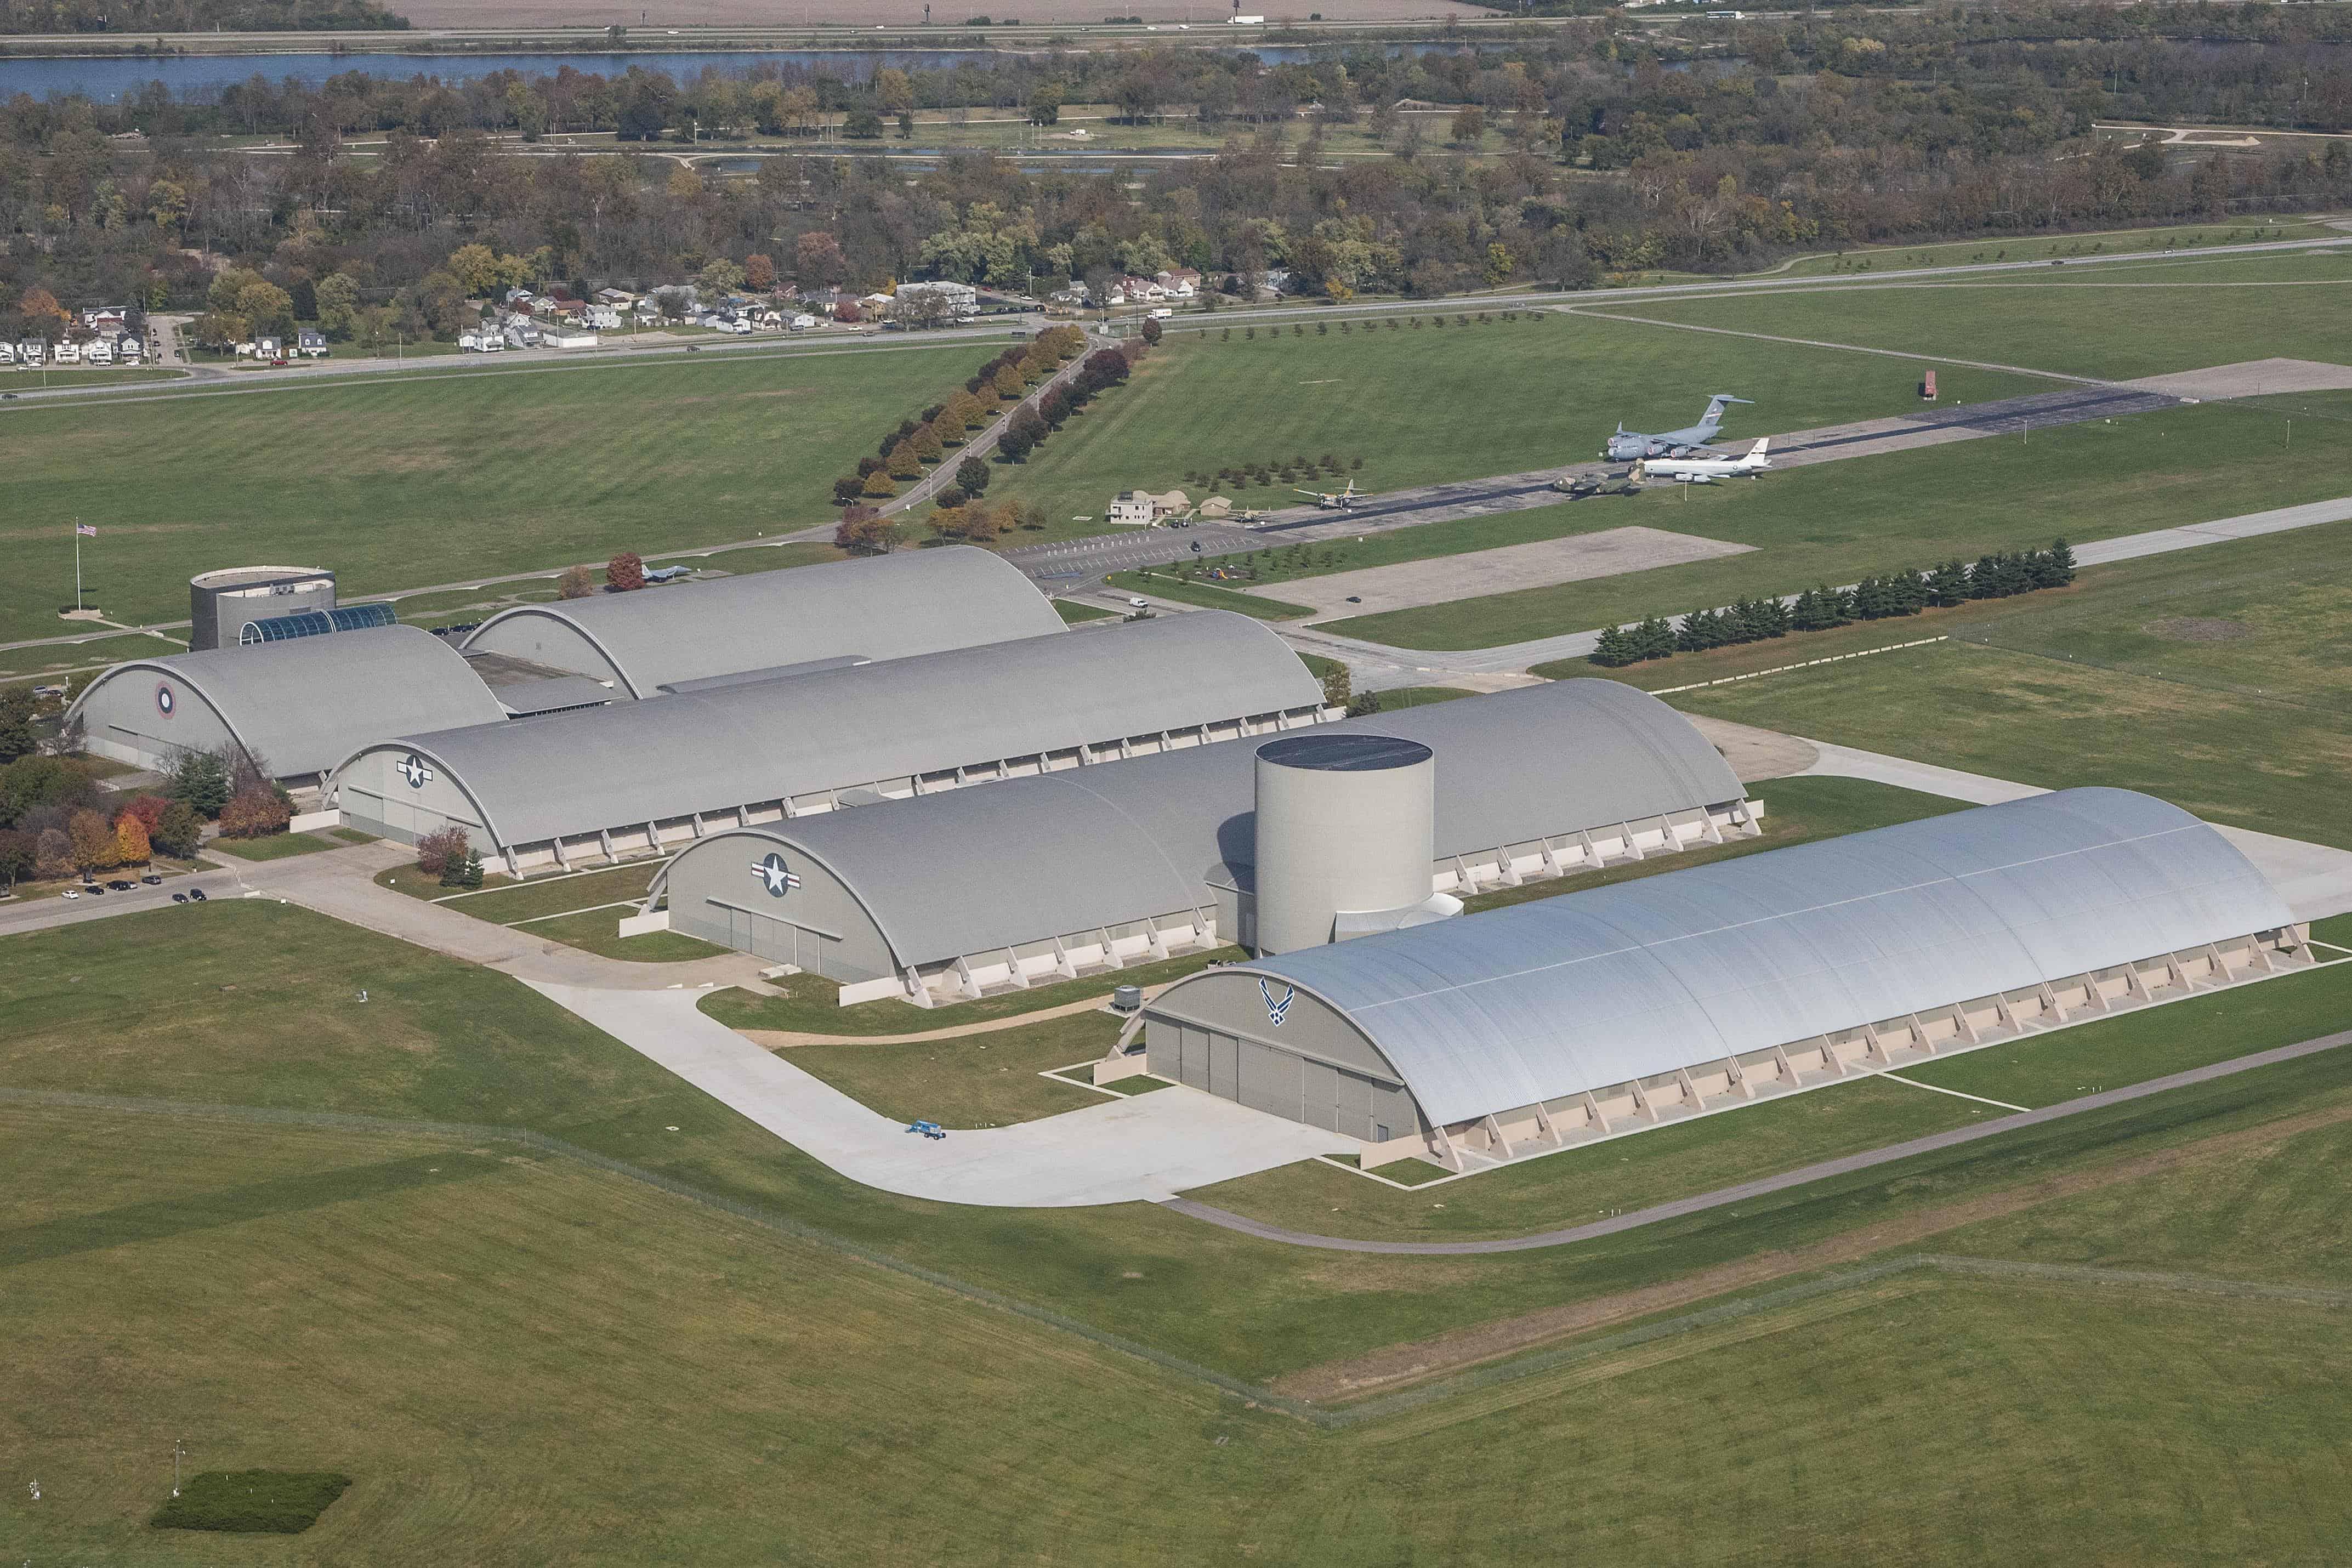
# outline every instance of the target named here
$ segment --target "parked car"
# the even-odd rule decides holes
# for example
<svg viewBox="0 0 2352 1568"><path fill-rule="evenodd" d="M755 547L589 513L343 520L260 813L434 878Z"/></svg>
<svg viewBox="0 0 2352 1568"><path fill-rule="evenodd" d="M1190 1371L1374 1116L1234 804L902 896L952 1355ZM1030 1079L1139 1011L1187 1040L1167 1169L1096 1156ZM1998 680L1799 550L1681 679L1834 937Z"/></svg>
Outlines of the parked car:
<svg viewBox="0 0 2352 1568"><path fill-rule="evenodd" d="M184 904L189 902L189 895L184 892L175 892L171 895L173 902Z"/></svg>
<svg viewBox="0 0 2352 1568"><path fill-rule="evenodd" d="M193 901L205 901L207 896L201 888L193 888L188 890L188 897Z"/></svg>
<svg viewBox="0 0 2352 1568"><path fill-rule="evenodd" d="M142 883L149 885L160 885L163 879L161 875L150 872L140 879Z"/></svg>
<svg viewBox="0 0 2352 1568"><path fill-rule="evenodd" d="M1130 596L1127 602L1129 606L1135 608L1148 608L1148 602L1145 598L1138 596Z"/></svg>
<svg viewBox="0 0 2352 1568"><path fill-rule="evenodd" d="M103 886L93 883L88 883L81 886L79 891L92 897L101 896L106 890Z"/></svg>
<svg viewBox="0 0 2352 1568"><path fill-rule="evenodd" d="M68 900L77 900L81 896L77 889L68 888L63 892L62 897Z"/></svg>
<svg viewBox="0 0 2352 1568"><path fill-rule="evenodd" d="M111 879L106 884L110 890L120 891L134 890L135 884L128 879Z"/></svg>

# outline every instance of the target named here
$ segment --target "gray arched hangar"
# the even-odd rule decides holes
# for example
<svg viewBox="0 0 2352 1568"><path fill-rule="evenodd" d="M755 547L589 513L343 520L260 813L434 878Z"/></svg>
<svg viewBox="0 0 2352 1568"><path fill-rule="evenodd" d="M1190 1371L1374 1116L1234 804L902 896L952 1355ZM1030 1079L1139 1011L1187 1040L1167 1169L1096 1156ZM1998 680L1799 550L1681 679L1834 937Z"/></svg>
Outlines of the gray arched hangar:
<svg viewBox="0 0 2352 1568"><path fill-rule="evenodd" d="M1367 1141L1366 1163L1418 1154L1463 1170L1834 1082L1859 1069L1906 1064L2309 963L2307 937L2275 890L2226 838L2193 816L2151 796L2078 788L1207 971L1169 986L1139 1016L1144 1056L1105 1063L1107 1073L1140 1068L1192 1087Z"/></svg>
<svg viewBox="0 0 2352 1568"><path fill-rule="evenodd" d="M1255 785L1258 744L1229 742L1074 769L711 835L682 850L654 881L647 907L666 900L669 928L845 981L845 1002L898 994L926 1006L1234 942L1256 946ZM1434 753L1434 792L1414 900L1465 895L1753 833L1756 809L1722 758L1683 717L1648 694L1612 681L1574 679L1321 726L1294 738L1398 736ZM801 880L772 891L751 870L775 853Z"/></svg>

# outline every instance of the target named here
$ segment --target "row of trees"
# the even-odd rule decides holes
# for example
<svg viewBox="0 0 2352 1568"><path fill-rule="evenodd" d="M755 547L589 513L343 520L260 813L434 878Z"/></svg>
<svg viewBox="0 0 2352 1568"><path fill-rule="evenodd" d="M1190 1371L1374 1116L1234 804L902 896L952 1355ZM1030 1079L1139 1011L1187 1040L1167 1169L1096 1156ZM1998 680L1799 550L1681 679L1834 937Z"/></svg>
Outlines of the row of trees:
<svg viewBox="0 0 2352 1568"><path fill-rule="evenodd" d="M1492 281L1584 285L1637 268L1751 267L1790 250L1954 236L2009 237L2095 225L2233 219L2352 200L2352 149L2322 138L2232 154L2126 147L2094 133L2095 120L2135 111L2326 129L2352 121L2352 76L2330 7L2200 6L2179 38L2135 21L2113 41L2032 47L1976 12L1817 16L1706 28L1703 43L1615 19L1450 54L1392 58L1374 48L1274 66L1245 53L1043 55L941 71L829 77L774 67L765 75L499 75L457 84L345 74L320 85L248 83L201 102L146 90L116 101L17 97L0 104L0 229L26 237L0 258L0 333L19 329L35 297L202 310L215 336L299 320L368 343L460 331L466 301L500 282L645 287L776 272L807 286L938 276L1011 287L1190 266L1252 290L1276 266L1304 292L1438 295ZM830 146L772 158L744 179L636 156L512 157L496 134L609 129L632 94L676 133L744 123L733 102L807 94L835 110L889 86L914 105L1024 102L1051 81L1080 102L1137 79L1210 121L1234 111L1225 90L1320 108L1312 121L1365 119L1398 156L1334 162L1303 155L1287 108L1214 156L1152 166L1134 194L1114 174L1032 174L987 154L953 155L917 176ZM1471 133L1495 162L1420 158L1405 100L1479 112ZM231 131L287 136L290 153L263 160L186 140ZM2113 29L2107 13L2070 9L2087 41ZM364 132L383 144L370 161L347 157L341 138Z"/></svg>
<svg viewBox="0 0 2352 1568"><path fill-rule="evenodd" d="M481 860L465 830L452 826L426 835L416 841L416 867L444 887L465 889L478 889L483 885L485 872Z"/></svg>
<svg viewBox="0 0 2352 1568"><path fill-rule="evenodd" d="M1692 612L1675 620L1655 616L1630 628L1612 626L1602 631L1591 661L1608 668L1717 647L1779 638L1793 632L1825 630L1856 622L1916 616L1923 611L2066 585L2074 580L2076 565L2070 547L2062 537L2046 550L1987 553L1971 565L1954 560L1927 570L1912 569L1869 578L1848 588L1815 587L1789 599L1777 596L1745 598L1727 607Z"/></svg>

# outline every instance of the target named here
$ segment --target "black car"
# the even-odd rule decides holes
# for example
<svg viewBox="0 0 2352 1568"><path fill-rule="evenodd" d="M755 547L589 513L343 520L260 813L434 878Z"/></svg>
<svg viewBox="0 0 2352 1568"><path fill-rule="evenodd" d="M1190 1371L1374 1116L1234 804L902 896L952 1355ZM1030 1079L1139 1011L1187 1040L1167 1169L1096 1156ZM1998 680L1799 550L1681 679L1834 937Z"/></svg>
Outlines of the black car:
<svg viewBox="0 0 2352 1568"><path fill-rule="evenodd" d="M175 892L171 895L173 902L184 904L189 902L189 895L184 892Z"/></svg>
<svg viewBox="0 0 2352 1568"><path fill-rule="evenodd" d="M206 895L201 888L193 888L188 890L188 898L193 901L203 901L206 900Z"/></svg>
<svg viewBox="0 0 2352 1568"><path fill-rule="evenodd" d="M134 890L135 885L132 881L122 879L115 879L108 881L107 886L110 890L119 891Z"/></svg>
<svg viewBox="0 0 2352 1568"><path fill-rule="evenodd" d="M94 882L81 885L79 891L89 896L100 896L107 890L104 886Z"/></svg>

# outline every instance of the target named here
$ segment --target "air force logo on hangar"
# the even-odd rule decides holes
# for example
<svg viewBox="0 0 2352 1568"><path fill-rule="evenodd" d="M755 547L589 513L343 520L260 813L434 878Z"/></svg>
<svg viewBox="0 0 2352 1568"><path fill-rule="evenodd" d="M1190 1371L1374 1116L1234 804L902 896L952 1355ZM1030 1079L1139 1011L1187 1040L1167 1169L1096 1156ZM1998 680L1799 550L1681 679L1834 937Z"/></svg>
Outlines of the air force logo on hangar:
<svg viewBox="0 0 2352 1568"><path fill-rule="evenodd" d="M413 789L420 789L435 776L434 772L416 752L411 752L395 764L395 770Z"/></svg>
<svg viewBox="0 0 2352 1568"><path fill-rule="evenodd" d="M1296 987L1286 985L1285 994L1278 1000L1275 997L1266 981L1261 977L1259 985L1272 1025L1278 1028L1284 1024L1296 998Z"/></svg>
<svg viewBox="0 0 2352 1568"><path fill-rule="evenodd" d="M782 898L791 889L802 886L802 879L790 870L781 855L772 851L763 858L751 864L752 872L772 897Z"/></svg>

